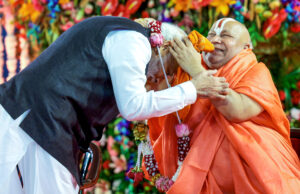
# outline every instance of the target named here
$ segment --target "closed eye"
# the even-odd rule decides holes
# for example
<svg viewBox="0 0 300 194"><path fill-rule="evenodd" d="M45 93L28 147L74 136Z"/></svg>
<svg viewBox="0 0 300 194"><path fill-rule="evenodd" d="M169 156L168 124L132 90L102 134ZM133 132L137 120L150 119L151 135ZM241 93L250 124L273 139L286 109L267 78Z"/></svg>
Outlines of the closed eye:
<svg viewBox="0 0 300 194"><path fill-rule="evenodd" d="M233 37L231 35L227 34L221 34L222 37Z"/></svg>
<svg viewBox="0 0 300 194"><path fill-rule="evenodd" d="M215 36L215 33L209 33L208 36Z"/></svg>

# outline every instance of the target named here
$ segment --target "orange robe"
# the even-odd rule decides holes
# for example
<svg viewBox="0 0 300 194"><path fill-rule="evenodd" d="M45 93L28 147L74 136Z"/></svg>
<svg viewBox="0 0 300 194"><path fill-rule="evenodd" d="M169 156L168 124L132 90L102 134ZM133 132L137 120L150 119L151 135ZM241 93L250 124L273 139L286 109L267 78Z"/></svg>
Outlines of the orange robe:
<svg viewBox="0 0 300 194"><path fill-rule="evenodd" d="M263 63L258 63L251 49L243 51L218 70L216 76L225 77L231 89L239 93L244 94L256 101L264 109L262 113L244 122L236 123L228 121L207 99L199 99L192 106L184 122L189 125L192 132L191 137L191 147L185 159L180 173L175 183L169 190L167 194L180 194L186 193L190 194L207 193L217 194L222 193L236 193L251 194L256 193L285 194L300 193L300 165L298 157L292 147L289 136L289 123L282 109L278 94L269 71ZM150 137L161 174L172 178L177 168L177 139L174 126L177 122L174 114L163 117L150 119L148 123L150 128Z"/></svg>

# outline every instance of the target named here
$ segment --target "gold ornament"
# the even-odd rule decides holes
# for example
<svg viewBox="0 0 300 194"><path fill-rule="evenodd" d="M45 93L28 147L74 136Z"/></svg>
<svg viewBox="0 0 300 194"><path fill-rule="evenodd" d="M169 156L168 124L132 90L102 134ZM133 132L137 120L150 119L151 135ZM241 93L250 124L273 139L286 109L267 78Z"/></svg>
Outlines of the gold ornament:
<svg viewBox="0 0 300 194"><path fill-rule="evenodd" d="M134 136L136 141L145 141L148 133L149 128L147 124L140 122L136 122L138 123L134 124L133 131Z"/></svg>

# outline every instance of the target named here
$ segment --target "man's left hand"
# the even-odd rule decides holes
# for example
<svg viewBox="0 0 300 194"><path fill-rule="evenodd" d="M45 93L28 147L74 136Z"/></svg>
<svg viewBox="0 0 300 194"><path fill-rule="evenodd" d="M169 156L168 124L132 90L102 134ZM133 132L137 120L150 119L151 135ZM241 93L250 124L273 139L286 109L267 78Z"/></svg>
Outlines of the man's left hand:
<svg viewBox="0 0 300 194"><path fill-rule="evenodd" d="M204 69L201 63L201 57L200 53L197 52L188 38L189 37L185 37L182 41L177 38L175 38L171 43L171 47L170 45L169 50L183 70L193 77L202 72Z"/></svg>

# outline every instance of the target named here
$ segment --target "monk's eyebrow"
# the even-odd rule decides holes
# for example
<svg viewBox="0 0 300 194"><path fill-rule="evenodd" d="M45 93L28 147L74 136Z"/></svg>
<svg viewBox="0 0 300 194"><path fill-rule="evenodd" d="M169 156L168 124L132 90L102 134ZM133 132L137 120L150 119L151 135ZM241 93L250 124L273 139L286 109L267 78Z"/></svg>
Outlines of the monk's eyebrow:
<svg viewBox="0 0 300 194"><path fill-rule="evenodd" d="M226 30L224 30L220 33L230 33Z"/></svg>

